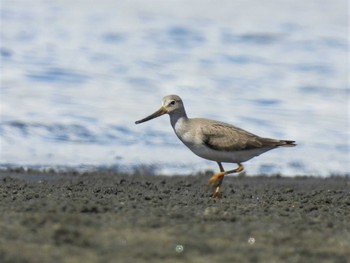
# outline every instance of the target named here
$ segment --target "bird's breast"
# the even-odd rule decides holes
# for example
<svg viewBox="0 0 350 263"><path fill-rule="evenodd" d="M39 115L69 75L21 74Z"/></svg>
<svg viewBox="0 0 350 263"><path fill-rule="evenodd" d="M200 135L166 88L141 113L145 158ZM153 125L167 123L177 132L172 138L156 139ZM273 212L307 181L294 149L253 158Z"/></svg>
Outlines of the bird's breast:
<svg viewBox="0 0 350 263"><path fill-rule="evenodd" d="M186 121L179 119L174 126L174 130L176 134L181 141L188 146L190 145L197 144L201 144L202 142L202 138L196 133L196 129L193 128L195 127L191 127Z"/></svg>

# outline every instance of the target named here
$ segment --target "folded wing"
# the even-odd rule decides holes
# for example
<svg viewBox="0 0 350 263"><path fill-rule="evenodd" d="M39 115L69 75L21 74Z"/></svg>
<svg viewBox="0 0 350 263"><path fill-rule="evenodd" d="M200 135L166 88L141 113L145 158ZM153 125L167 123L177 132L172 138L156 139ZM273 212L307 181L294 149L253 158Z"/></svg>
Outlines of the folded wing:
<svg viewBox="0 0 350 263"><path fill-rule="evenodd" d="M263 138L239 128L229 124L223 123L213 122L215 123L208 123L202 130L203 138L203 142L210 148L215 150L226 151L235 151L248 150L262 148L274 148L280 146L295 146L294 141L272 139L270 138Z"/></svg>

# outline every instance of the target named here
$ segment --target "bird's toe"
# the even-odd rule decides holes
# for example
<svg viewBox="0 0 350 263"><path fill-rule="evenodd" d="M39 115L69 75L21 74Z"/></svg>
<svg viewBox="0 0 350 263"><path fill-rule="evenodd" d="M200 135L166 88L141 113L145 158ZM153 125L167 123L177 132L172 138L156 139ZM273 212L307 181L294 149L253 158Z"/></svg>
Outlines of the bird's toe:
<svg viewBox="0 0 350 263"><path fill-rule="evenodd" d="M217 200L221 198L220 188L218 187L217 187L213 194L212 193L211 198Z"/></svg>

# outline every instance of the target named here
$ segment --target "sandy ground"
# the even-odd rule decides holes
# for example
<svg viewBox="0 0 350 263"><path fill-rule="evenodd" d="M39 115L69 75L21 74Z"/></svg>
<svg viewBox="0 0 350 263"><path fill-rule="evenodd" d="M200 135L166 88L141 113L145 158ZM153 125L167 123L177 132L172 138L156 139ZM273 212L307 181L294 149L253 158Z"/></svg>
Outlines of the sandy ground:
<svg viewBox="0 0 350 263"><path fill-rule="evenodd" d="M223 185L223 198L217 201L209 198L211 191L205 186L210 174L204 174L193 176L154 176L138 174L128 175L109 172L100 172L85 174L24 172L18 171L0 173L0 262L80 262L236 262L350 262L350 177L332 177L327 179L302 177L292 178L259 176L255 177L242 177L226 176Z"/></svg>

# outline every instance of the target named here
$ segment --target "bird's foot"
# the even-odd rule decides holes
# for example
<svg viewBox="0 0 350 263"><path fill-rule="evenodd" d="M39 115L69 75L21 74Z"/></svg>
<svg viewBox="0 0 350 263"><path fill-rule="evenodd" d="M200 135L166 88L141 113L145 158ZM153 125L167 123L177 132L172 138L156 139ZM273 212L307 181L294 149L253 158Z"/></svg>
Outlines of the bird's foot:
<svg viewBox="0 0 350 263"><path fill-rule="evenodd" d="M225 174L225 172L220 172L215 174L209 179L208 184L210 186L212 186L219 187L222 181Z"/></svg>
<svg viewBox="0 0 350 263"><path fill-rule="evenodd" d="M208 182L209 187L210 186L214 186L215 188L215 190L214 193L210 196L214 199L220 199L221 197L220 189L221 185L222 182L225 174L225 172L220 172L213 175Z"/></svg>
<svg viewBox="0 0 350 263"><path fill-rule="evenodd" d="M214 192L211 196L211 198L217 200L221 198L220 188L221 187L217 186Z"/></svg>

